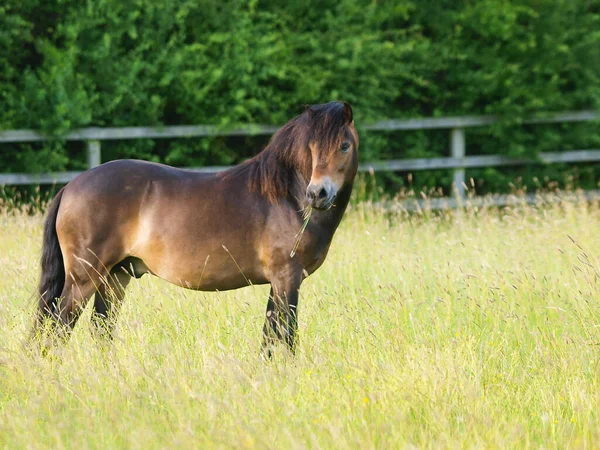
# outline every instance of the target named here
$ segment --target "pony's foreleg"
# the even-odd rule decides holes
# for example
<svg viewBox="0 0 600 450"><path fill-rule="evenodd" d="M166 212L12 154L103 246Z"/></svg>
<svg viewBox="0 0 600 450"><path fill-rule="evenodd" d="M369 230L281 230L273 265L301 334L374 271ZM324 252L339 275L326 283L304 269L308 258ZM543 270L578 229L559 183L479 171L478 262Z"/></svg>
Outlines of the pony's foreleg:
<svg viewBox="0 0 600 450"><path fill-rule="evenodd" d="M132 277L121 267L111 269L110 275L107 279L98 289L95 295L94 306L91 319L94 325L96 330L100 336L112 337L112 333L115 325L118 312L125 294L125 289Z"/></svg>
<svg viewBox="0 0 600 450"><path fill-rule="evenodd" d="M297 312L299 289L302 279L301 271L295 271L282 279L271 281L271 289L267 306L265 324L263 330L263 351L270 359L272 346L276 341L281 341L285 342L290 350L295 354L296 336L298 327L297 316Z"/></svg>

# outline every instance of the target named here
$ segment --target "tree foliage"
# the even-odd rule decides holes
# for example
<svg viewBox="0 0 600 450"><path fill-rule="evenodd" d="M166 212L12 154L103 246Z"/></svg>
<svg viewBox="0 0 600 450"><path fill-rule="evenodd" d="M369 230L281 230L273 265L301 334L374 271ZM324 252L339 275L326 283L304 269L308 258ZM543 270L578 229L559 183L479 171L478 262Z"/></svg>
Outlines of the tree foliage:
<svg viewBox="0 0 600 450"><path fill-rule="evenodd" d="M73 128L88 126L128 126L174 124L213 124L227 128L244 123L282 123L298 112L301 105L343 99L354 105L357 124L388 118L497 114L503 119L496 126L468 131L469 154L534 155L542 151L599 146L600 136L597 125L521 126L522 119L533 112L590 109L600 109L600 2L596 0L399 0L395 1L307 0L299 3L280 0L161 0L138 0L127 2L116 0L5 0L0 7L0 129L34 128L58 136ZM236 162L262 149L264 138L213 138L165 141L129 141L106 144L105 157L138 157L182 166ZM0 163L5 171L44 171L83 167L82 145L57 142L47 144L0 146ZM448 132L362 133L362 159L447 155ZM507 184L511 174L491 169L471 172L490 190ZM442 171L419 175L423 185L449 184L450 177ZM564 175L564 167L537 171L555 178Z"/></svg>

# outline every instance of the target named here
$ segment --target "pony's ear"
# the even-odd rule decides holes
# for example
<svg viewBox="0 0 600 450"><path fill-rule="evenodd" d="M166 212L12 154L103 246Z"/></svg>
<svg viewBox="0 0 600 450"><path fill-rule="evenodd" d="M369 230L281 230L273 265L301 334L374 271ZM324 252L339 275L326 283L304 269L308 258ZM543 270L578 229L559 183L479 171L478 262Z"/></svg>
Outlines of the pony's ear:
<svg viewBox="0 0 600 450"><path fill-rule="evenodd" d="M343 104L343 116L347 124L348 123L349 124L353 122L353 113L352 108L350 104L344 101Z"/></svg>
<svg viewBox="0 0 600 450"><path fill-rule="evenodd" d="M307 104L303 104L305 105L302 105L302 113L306 113L309 117L309 118L311 117L313 112L311 108L311 105Z"/></svg>

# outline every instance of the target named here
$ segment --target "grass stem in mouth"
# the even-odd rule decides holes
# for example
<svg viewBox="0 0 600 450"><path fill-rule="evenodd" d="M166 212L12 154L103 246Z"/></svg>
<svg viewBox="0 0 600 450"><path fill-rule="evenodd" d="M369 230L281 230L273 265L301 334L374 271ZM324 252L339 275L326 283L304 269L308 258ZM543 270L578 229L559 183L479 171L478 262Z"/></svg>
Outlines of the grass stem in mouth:
<svg viewBox="0 0 600 450"><path fill-rule="evenodd" d="M292 250L289 257L293 258L294 257L298 248L304 232L307 226L311 216L312 212L312 208L309 204L303 211L303 224L299 232L297 233L295 242Z"/></svg>

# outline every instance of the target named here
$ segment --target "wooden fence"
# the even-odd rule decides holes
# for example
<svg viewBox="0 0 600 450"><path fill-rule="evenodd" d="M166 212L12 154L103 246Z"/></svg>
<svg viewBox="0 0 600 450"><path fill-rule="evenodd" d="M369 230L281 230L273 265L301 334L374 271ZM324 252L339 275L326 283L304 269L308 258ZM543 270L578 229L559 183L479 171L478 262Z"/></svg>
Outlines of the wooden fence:
<svg viewBox="0 0 600 450"><path fill-rule="evenodd" d="M359 171L412 171L436 169L454 169L454 184L460 197L464 196L465 172L466 168L520 165L536 162L549 163L572 163L600 161L600 149L589 149L564 152L555 152L543 153L534 161L497 155L466 156L465 128L486 126L498 121L495 116L465 116L461 117L431 118L402 120L385 120L362 126L363 130L378 131L440 129L450 129L450 157L409 159L398 159L364 163L359 166ZM240 128L225 130L213 126L198 125L194 126L167 126L158 128L146 127L100 128L86 128L74 130L59 139L70 141L86 141L88 168L95 167L101 163L101 141L108 140L178 138L215 136L265 135L274 133L278 127L270 125L248 125ZM20 173L0 174L0 185L16 185L66 183L82 172L67 172L32 174ZM540 116L525 120L523 124L565 123L570 122L600 121L600 111L579 111ZM0 132L0 143L37 142L53 139L32 130L12 130ZM191 168L198 171L211 172L224 170L228 167L213 167Z"/></svg>

